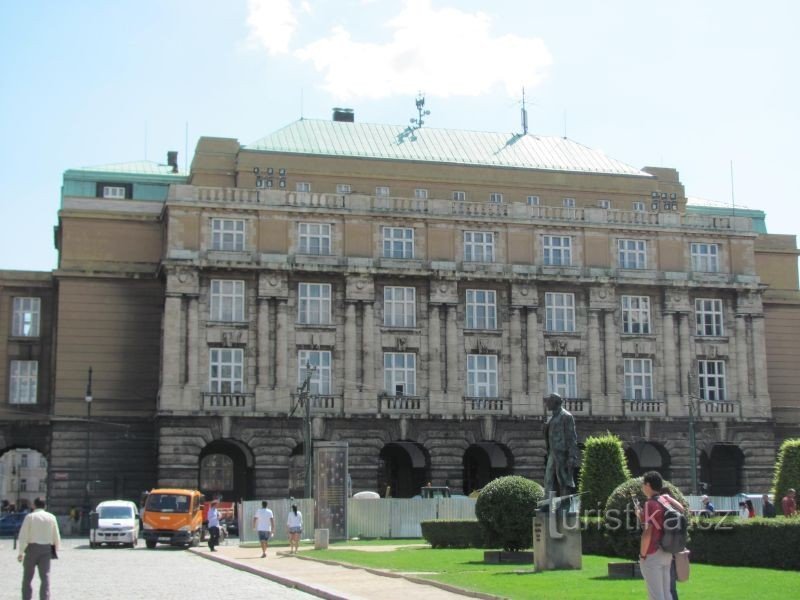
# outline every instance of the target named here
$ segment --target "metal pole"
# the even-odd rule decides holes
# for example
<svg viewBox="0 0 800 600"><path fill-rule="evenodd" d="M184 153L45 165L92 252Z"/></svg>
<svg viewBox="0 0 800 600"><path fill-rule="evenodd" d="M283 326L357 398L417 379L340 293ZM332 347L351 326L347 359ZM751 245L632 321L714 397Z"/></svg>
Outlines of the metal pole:
<svg viewBox="0 0 800 600"><path fill-rule="evenodd" d="M84 517L86 520L86 526L88 530L88 513L91 509L90 486L90 480L91 434L91 410L93 397L92 396L92 367L89 367L86 393L85 398L87 406L87 438L85 460L85 480L84 503Z"/></svg>
<svg viewBox="0 0 800 600"><path fill-rule="evenodd" d="M306 373L302 384L299 389L299 401L304 405L304 419L303 428L304 450L305 476L305 495L308 499L313 497L313 445L311 423L310 388L311 378L313 374L314 370L309 361L306 365Z"/></svg>
<svg viewBox="0 0 800 600"><path fill-rule="evenodd" d="M694 414L694 399L689 395L689 431L691 475L692 491L692 495L698 495L697 459L697 453Z"/></svg>

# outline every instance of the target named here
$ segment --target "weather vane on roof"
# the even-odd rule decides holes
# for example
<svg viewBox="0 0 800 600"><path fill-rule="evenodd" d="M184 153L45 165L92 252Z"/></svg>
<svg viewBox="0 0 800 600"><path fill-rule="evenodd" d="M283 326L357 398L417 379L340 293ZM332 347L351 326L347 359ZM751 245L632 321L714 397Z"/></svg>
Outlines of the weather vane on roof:
<svg viewBox="0 0 800 600"><path fill-rule="evenodd" d="M424 124L423 117L430 115L430 110L424 110L425 102L425 98L421 91L415 101L418 114L418 118L414 119L415 118L410 119L410 122L414 129L421 128Z"/></svg>

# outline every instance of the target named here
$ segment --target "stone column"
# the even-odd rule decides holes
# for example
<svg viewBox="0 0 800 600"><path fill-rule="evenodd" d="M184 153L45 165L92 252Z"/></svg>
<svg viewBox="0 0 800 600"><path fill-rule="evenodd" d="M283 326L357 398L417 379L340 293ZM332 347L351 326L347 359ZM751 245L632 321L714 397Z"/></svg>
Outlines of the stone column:
<svg viewBox="0 0 800 600"><path fill-rule="evenodd" d="M679 341L680 367L677 379L679 380L681 393L685 398L691 391L689 388L689 375L692 371L692 359L690 355L690 342L689 313L683 312L678 313L679 323Z"/></svg>
<svg viewBox="0 0 800 600"><path fill-rule="evenodd" d="M678 393L677 368L676 360L677 350L675 343L674 320L674 313L670 312L663 314L663 353L664 375L664 390L667 396L673 396Z"/></svg>
<svg viewBox="0 0 800 600"><path fill-rule="evenodd" d="M741 314L735 316L735 336L736 376L738 399L743 409L746 405L751 396L749 385L749 373L748 356L749 350L747 342L747 315Z"/></svg>
<svg viewBox="0 0 800 600"><path fill-rule="evenodd" d="M532 407L540 406L542 394L538 384L540 375L539 370L539 332L537 316L537 312L535 308L529 307L527 311L526 327L527 331L527 389Z"/></svg>
<svg viewBox="0 0 800 600"><path fill-rule="evenodd" d="M600 311L596 309L589 309L588 330L589 372L589 381L590 395L593 406L593 414L601 414L608 411L599 412L601 408L600 404L603 396L603 377L602 373L603 363L603 358L601 352L601 346L599 322Z"/></svg>
<svg viewBox="0 0 800 600"><path fill-rule="evenodd" d="M262 387L267 386L271 383L269 347L269 299L260 297L257 299L258 313L258 318L257 325L258 329L257 338L257 386Z"/></svg>
<svg viewBox="0 0 800 600"><path fill-rule="evenodd" d="M363 342L362 346L363 356L363 389L369 392L375 392L375 361L376 347L374 335L374 307L372 302L365 302L363 305Z"/></svg>
<svg viewBox="0 0 800 600"><path fill-rule="evenodd" d="M188 305L187 328L187 349L186 372L186 381L188 386L195 388L198 386L198 357L200 345L199 324L199 302L197 296L190 296Z"/></svg>
<svg viewBox="0 0 800 600"><path fill-rule="evenodd" d="M429 377L428 386L430 392L438 392L442 390L441 366L441 336L440 307L437 303L430 306L429 315L429 334L428 345L429 349L428 370Z"/></svg>
<svg viewBox="0 0 800 600"><path fill-rule="evenodd" d="M344 389L347 396L356 390L358 382L357 377L357 354L358 350L356 320L356 302L346 302L345 309L345 316L344 333L345 341L344 364Z"/></svg>
<svg viewBox="0 0 800 600"><path fill-rule="evenodd" d="M767 383L767 364L766 357L764 316L760 314L756 315L754 314L751 318L752 353L754 362L753 368L754 374L754 394L757 399L767 398L768 394ZM759 408L763 409L765 405L768 411L768 403L759 402ZM758 416L766 417L771 416L768 414L759 414Z"/></svg>
<svg viewBox="0 0 800 600"><path fill-rule="evenodd" d="M511 307L510 326L510 338L511 370L510 377L512 398L518 399L522 392L522 350L521 327L521 309L517 306Z"/></svg>
<svg viewBox="0 0 800 600"><path fill-rule="evenodd" d="M287 382L288 356L289 349L287 342L288 333L287 328L288 324L287 319L288 308L286 299L277 299L276 337L275 360L275 386L279 393L288 396Z"/></svg>
<svg viewBox="0 0 800 600"><path fill-rule="evenodd" d="M446 319L446 337L447 369L447 392L450 394L459 394L458 377L458 352L457 311L457 306L453 304L449 304L446 308L447 312Z"/></svg>
<svg viewBox="0 0 800 600"><path fill-rule="evenodd" d="M182 298L178 295L170 295L165 298L164 319L164 343L162 355L162 392L161 396L162 404L161 408L165 408L166 400L173 398L173 392L167 389L176 390L180 383L180 367L184 353L181 343L183 323L182 316Z"/></svg>
<svg viewBox="0 0 800 600"><path fill-rule="evenodd" d="M618 387L617 368L617 336L613 310L607 310L604 315L604 331L606 392L609 408L613 407L616 399L620 397L620 391Z"/></svg>

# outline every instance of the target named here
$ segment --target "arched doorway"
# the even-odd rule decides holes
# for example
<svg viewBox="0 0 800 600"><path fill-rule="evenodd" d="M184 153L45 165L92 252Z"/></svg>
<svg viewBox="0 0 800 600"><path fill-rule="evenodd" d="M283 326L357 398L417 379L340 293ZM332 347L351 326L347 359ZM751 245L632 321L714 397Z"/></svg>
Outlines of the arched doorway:
<svg viewBox="0 0 800 600"><path fill-rule="evenodd" d="M493 442L479 442L469 446L463 455L463 494L468 495L474 491L481 489L487 484L496 478L513 474L513 456L505 445Z"/></svg>
<svg viewBox="0 0 800 600"><path fill-rule="evenodd" d="M253 455L247 446L235 440L217 440L207 445L200 454L199 469L199 489L208 497L219 494L227 501L235 501L252 498L254 494L253 467Z"/></svg>
<svg viewBox="0 0 800 600"><path fill-rule="evenodd" d="M668 451L661 444L653 442L637 442L625 450L625 454L630 472L635 477L639 477L649 471L657 471L661 474L663 478L669 480L671 477L671 458Z"/></svg>
<svg viewBox="0 0 800 600"><path fill-rule="evenodd" d="M386 444L380 452L379 475L378 488L381 495L399 498L410 498L420 493L420 489L429 481L430 461L427 451L418 443L403 441Z"/></svg>
<svg viewBox="0 0 800 600"><path fill-rule="evenodd" d="M36 449L16 447L5 450L0 457L0 511L5 512L13 512L32 509L34 499L38 497L44 499L48 496L47 481L48 465L46 457Z"/></svg>
<svg viewBox="0 0 800 600"><path fill-rule="evenodd" d="M715 444L710 452L702 451L700 458L700 478L710 496L732 496L742 491L742 473L744 465L744 455L740 448L733 444Z"/></svg>

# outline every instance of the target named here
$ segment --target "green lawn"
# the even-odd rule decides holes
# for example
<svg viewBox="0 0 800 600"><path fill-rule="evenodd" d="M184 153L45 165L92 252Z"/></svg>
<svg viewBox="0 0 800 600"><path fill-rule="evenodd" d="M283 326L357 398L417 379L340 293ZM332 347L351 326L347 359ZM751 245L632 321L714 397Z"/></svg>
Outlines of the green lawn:
<svg viewBox="0 0 800 600"><path fill-rule="evenodd" d="M459 550L420 548L403 548L388 552L369 552L333 549L307 552L306 556L386 570L414 573L418 577L427 578L464 588L513 599L562 600L576 599L585 600L640 600L646 596L643 580L608 580L607 575L607 562L617 562L621 559L596 556L584 556L582 571L554 571L536 574L528 565L487 565L483 563L483 551L473 549ZM712 566L693 564L690 581L678 585L681 600L745 600L750 599L767 600L791 598L800 588L800 573L763 569Z"/></svg>

